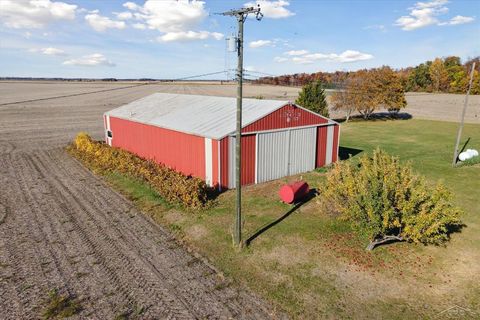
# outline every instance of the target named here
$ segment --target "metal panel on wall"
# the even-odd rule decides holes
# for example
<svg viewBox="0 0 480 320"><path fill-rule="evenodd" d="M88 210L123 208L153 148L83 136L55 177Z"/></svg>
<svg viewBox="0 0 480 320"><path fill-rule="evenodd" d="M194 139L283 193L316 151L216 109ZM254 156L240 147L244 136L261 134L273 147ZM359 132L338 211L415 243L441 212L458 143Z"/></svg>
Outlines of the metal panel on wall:
<svg viewBox="0 0 480 320"><path fill-rule="evenodd" d="M242 163L241 172L241 181L242 185L246 185L250 184L255 183L255 135L242 135L241 145L242 151L241 159ZM229 188L235 188L236 183L235 170L235 147L236 137L229 137L229 180L228 184Z"/></svg>
<svg viewBox="0 0 480 320"><path fill-rule="evenodd" d="M288 173L288 164L289 130L284 131L265 133L258 133L258 139L257 137L258 144L257 167L257 180L259 183L272 180L286 176Z"/></svg>
<svg viewBox="0 0 480 320"><path fill-rule="evenodd" d="M313 126L312 128L296 129L292 129L290 132L290 140L289 161L288 176L313 170L315 168L316 152L316 134L317 128Z"/></svg>
<svg viewBox="0 0 480 320"><path fill-rule="evenodd" d="M229 167L228 174L228 188L231 189L235 188L236 184L235 169L235 152L236 138L234 137L229 137L228 140L228 169Z"/></svg>
<svg viewBox="0 0 480 320"><path fill-rule="evenodd" d="M327 139L326 152L326 156L325 165L328 165L332 163L333 156L334 136L334 126L328 126L327 129Z"/></svg>

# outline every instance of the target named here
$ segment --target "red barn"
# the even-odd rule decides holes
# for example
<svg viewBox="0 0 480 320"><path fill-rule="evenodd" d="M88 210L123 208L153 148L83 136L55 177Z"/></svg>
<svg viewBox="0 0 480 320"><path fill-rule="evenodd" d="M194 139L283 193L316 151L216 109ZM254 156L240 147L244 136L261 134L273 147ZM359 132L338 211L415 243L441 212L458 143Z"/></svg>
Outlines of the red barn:
<svg viewBox="0 0 480 320"><path fill-rule="evenodd" d="M166 165L187 175L195 176L205 180L209 185L224 188L235 188L235 154L236 98L226 97L156 93L104 113L105 139L109 145L125 149L138 155ZM248 99L243 99L242 162L242 185L258 183L312 170L337 161L339 144L339 126L336 122L287 101Z"/></svg>

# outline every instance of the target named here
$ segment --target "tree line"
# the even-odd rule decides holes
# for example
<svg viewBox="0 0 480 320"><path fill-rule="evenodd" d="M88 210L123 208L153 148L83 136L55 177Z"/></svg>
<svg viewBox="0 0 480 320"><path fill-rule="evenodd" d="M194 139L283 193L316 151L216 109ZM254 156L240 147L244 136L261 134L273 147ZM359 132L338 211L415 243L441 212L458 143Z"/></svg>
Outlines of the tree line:
<svg viewBox="0 0 480 320"><path fill-rule="evenodd" d="M469 76L472 64L476 61L476 67L474 73L474 79L472 85L471 94L480 94L480 57L469 59L463 63L459 57L455 56L450 56L443 58L437 58L432 61L427 61L416 66L394 70L390 69L398 78L404 92L433 92L456 93L465 93L467 89L469 80ZM302 73L272 77L262 77L254 82L261 84L296 86L303 86L308 83L313 82L321 82L324 89L341 89L358 74L389 67L383 67L376 69L366 69L353 72L343 71L330 72Z"/></svg>

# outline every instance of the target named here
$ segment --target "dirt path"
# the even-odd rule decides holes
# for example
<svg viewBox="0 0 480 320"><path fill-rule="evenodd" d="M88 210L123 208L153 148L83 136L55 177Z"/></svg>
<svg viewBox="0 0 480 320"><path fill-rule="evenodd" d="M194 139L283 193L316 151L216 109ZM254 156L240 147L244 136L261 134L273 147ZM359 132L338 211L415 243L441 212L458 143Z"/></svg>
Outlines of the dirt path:
<svg viewBox="0 0 480 320"><path fill-rule="evenodd" d="M83 109L61 101L4 107L0 111L0 319L33 319L41 317L50 290L58 289L61 294L70 294L83 308L74 318L112 319L123 314L146 319L264 319L273 317L267 304L245 290L236 288L223 279L210 267L178 244L170 234L134 208L130 202L112 190L68 155L63 148L76 132L83 130L101 136L101 113L113 106L91 97ZM116 105L124 102L121 94L111 99Z"/></svg>

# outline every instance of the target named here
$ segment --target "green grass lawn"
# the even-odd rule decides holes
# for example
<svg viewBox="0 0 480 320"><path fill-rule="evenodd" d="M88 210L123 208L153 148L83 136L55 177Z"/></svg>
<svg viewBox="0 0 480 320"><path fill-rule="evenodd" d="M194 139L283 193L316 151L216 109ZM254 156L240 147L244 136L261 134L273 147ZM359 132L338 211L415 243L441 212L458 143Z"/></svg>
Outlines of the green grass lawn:
<svg viewBox="0 0 480 320"><path fill-rule="evenodd" d="M234 212L234 192L228 191L219 196L215 206L203 212L190 212L166 203L145 184L117 174L107 175L107 180L159 223L166 226L188 245L202 254L239 285L244 285L271 301L273 305L299 319L334 318L374 318L393 319L436 318L444 309L453 308L441 314L441 318L475 318L480 315L480 165L452 168L451 164L457 126L453 123L416 120L353 122L341 126L341 147L358 151L358 155L371 151L378 146L406 161L411 161L415 170L433 183L442 180L454 193L456 203L466 211L462 218L466 226L460 233L454 234L446 247L437 247L398 243L379 247L372 252L365 251L367 240L356 236L346 224L338 221L327 212L322 212L315 199L302 206L252 241L250 246L241 251L233 249L231 234ZM277 193L283 183L299 179L298 176L244 188L243 205L244 219L244 239L262 227L286 214L292 207L280 202ZM480 149L480 125L465 125L462 143L470 136L469 148ZM324 169L301 175L314 188L324 181Z"/></svg>

